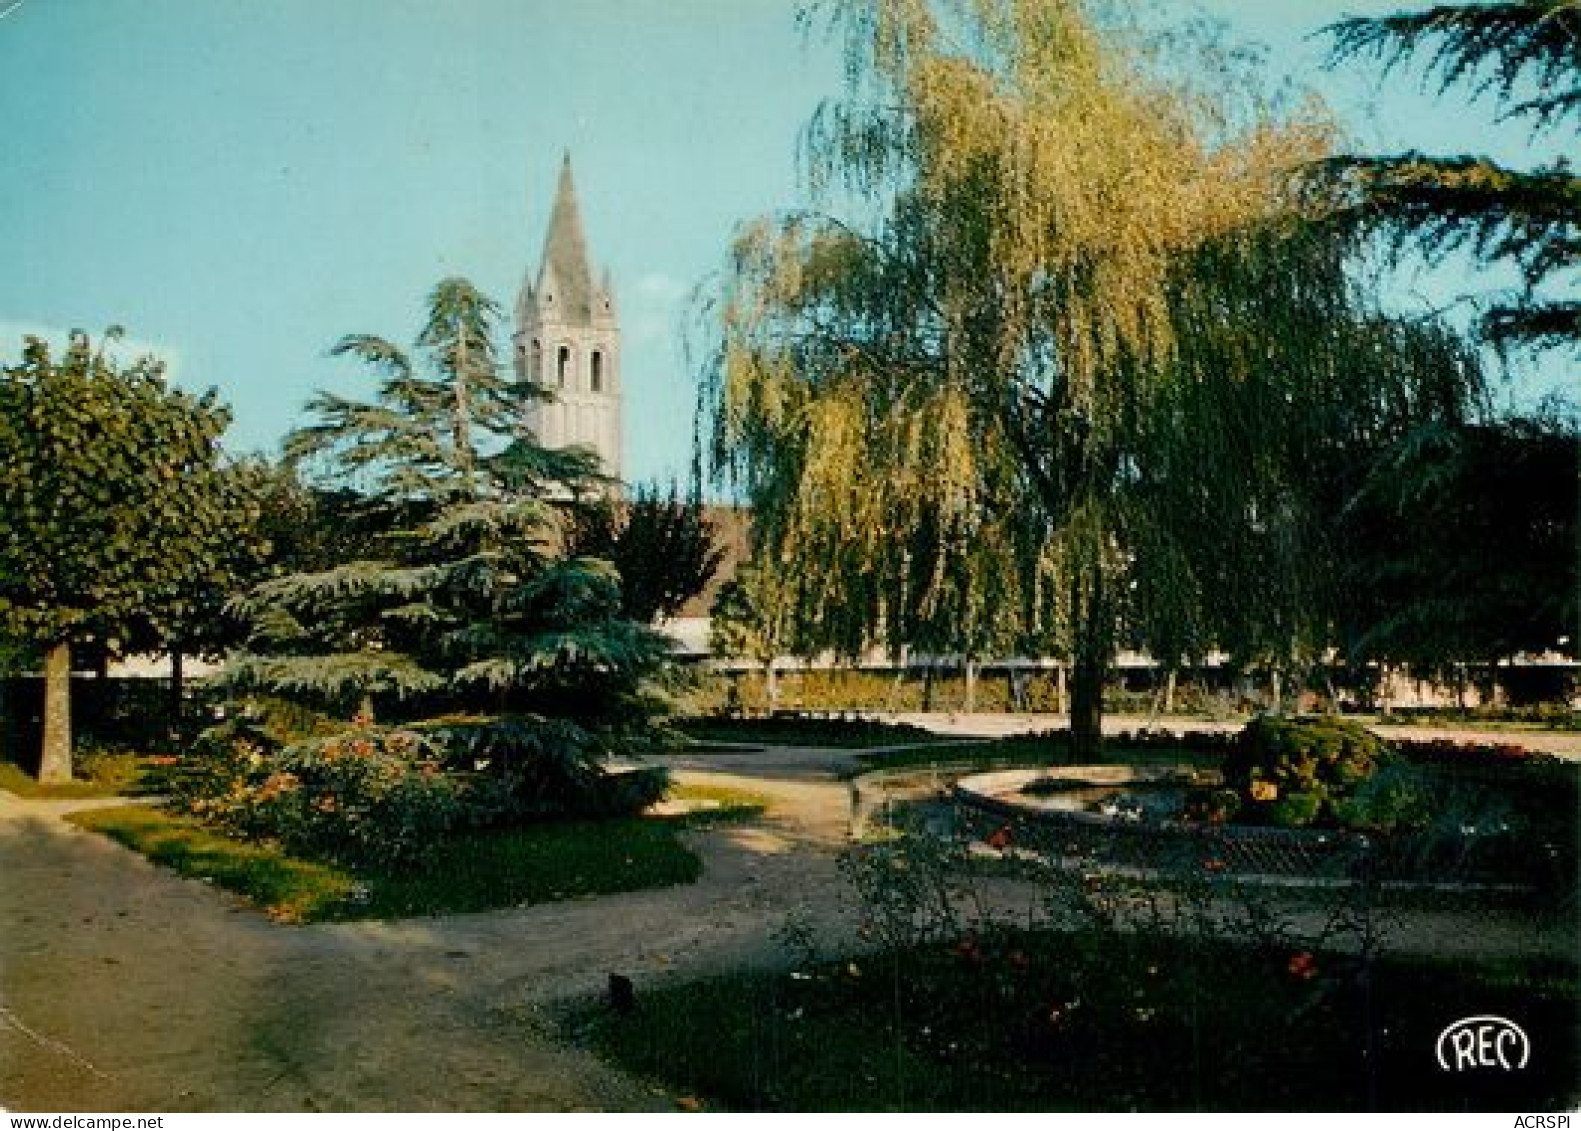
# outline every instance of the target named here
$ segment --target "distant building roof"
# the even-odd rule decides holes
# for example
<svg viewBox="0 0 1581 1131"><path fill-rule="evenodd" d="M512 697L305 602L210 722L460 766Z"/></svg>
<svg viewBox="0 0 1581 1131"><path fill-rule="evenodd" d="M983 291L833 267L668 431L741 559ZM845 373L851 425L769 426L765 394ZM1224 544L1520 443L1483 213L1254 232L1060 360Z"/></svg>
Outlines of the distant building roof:
<svg viewBox="0 0 1581 1131"><path fill-rule="evenodd" d="M751 512L743 507L721 504L705 504L705 515L714 526L716 543L724 549L724 556L708 586L699 594L686 603L676 615L676 619L707 618L720 588L735 577L742 564L748 560L751 550Z"/></svg>

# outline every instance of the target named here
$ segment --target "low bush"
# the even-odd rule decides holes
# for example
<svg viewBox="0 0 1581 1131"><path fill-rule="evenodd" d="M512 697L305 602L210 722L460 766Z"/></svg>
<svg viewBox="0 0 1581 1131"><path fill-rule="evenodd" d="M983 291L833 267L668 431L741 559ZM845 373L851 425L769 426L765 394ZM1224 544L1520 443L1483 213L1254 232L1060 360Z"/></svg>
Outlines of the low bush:
<svg viewBox="0 0 1581 1131"><path fill-rule="evenodd" d="M245 835L276 840L291 854L338 862L378 861L396 867L420 864L439 842L469 818L462 783L442 770L441 753L429 738L415 731L360 728L335 737L309 739L274 749L262 733L241 726L206 737L207 760L185 791L186 810L208 822Z"/></svg>
<svg viewBox="0 0 1581 1131"><path fill-rule="evenodd" d="M448 755L450 769L469 780L469 799L477 824L511 824L544 819L632 816L663 797L668 784L668 772L659 766L612 772L604 764L611 753L625 752L624 748L610 749L605 738L568 721L535 717L506 716L443 720L423 732Z"/></svg>
<svg viewBox="0 0 1581 1131"><path fill-rule="evenodd" d="M610 773L583 745L584 732L564 733L555 721L536 726L525 720L453 719L417 728L357 725L340 733L281 742L275 729L241 719L205 732L188 757L166 775L165 786L181 810L242 837L276 841L290 853L318 860L410 869L424 866L447 840L468 829L519 825L548 819L631 816L662 798L668 785L667 771L657 766Z"/></svg>
<svg viewBox="0 0 1581 1131"><path fill-rule="evenodd" d="M14 762L0 760L0 789L28 799L70 799L103 798L157 792L159 764L171 759L163 755L144 756L112 748L93 745L78 749L74 754L73 777L70 782L50 784L40 783L35 775Z"/></svg>
<svg viewBox="0 0 1581 1131"><path fill-rule="evenodd" d="M676 725L683 734L695 739L718 742L855 748L939 741L938 735L917 726L862 718L854 715L849 717L824 717L797 712L781 712L763 718L696 718L679 720Z"/></svg>
<svg viewBox="0 0 1581 1131"><path fill-rule="evenodd" d="M1390 746L1361 725L1336 717L1292 718L1261 716L1244 727L1226 753L1223 766L1225 786L1234 791L1239 803L1232 818L1241 822L1290 827L1340 824L1342 814L1356 815L1356 792L1390 756Z"/></svg>
<svg viewBox="0 0 1581 1131"><path fill-rule="evenodd" d="M94 746L76 753L74 759L74 777L101 787L109 795L130 795L143 792L150 770L168 759L168 755L155 754L146 755L123 749L101 746Z"/></svg>

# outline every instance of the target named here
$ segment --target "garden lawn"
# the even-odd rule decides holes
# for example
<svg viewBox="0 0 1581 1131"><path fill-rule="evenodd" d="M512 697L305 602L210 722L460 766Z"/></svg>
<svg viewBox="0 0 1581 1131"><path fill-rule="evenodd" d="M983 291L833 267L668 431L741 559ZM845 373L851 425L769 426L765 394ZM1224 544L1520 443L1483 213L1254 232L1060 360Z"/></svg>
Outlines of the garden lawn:
<svg viewBox="0 0 1581 1131"><path fill-rule="evenodd" d="M106 798L142 792L145 776L149 768L147 760L131 754L78 757L76 768L77 776L69 783L43 784L14 762L0 761L0 789L29 800L61 800Z"/></svg>
<svg viewBox="0 0 1581 1131"><path fill-rule="evenodd" d="M1019 932L868 955L779 975L741 975L661 988L638 987L638 1009L625 1016L591 1005L569 1018L570 1027L621 1064L713 1103L752 1110L1345 1110L1567 1110L1577 1099L1576 970L1528 964L1479 969L1420 961L1376 963L1368 993L1352 960L1158 936ZM1531 1062L1518 1072L1445 1073L1434 1060L1438 1033L1461 1016L1496 1014L1517 1019L1531 1039Z"/></svg>
<svg viewBox="0 0 1581 1131"><path fill-rule="evenodd" d="M927 730L907 724L858 719L819 718L793 716L757 718L698 718L681 720L675 728L692 739L715 743L857 749L916 743L939 743L939 736Z"/></svg>
<svg viewBox="0 0 1581 1131"><path fill-rule="evenodd" d="M144 806L128 806L71 814L67 819L86 829L101 833L184 875L205 879L248 898L272 917L289 922L405 917L483 911L578 897L694 882L702 870L699 858L680 841L680 831L702 821L736 815L731 807L683 818L630 818L600 821L550 822L517 829L479 831L456 837L439 849L423 871L384 872L292 858L270 845L243 842L220 834L193 819Z"/></svg>
<svg viewBox="0 0 1581 1131"><path fill-rule="evenodd" d="M896 769L925 769L931 766L966 767L985 770L1070 764L1068 730L974 742L953 741L947 744L858 754L861 765L843 776L854 777L877 771ZM1123 736L1105 740L1104 760L1140 764L1215 764L1219 755L1189 737L1173 741L1128 742Z"/></svg>

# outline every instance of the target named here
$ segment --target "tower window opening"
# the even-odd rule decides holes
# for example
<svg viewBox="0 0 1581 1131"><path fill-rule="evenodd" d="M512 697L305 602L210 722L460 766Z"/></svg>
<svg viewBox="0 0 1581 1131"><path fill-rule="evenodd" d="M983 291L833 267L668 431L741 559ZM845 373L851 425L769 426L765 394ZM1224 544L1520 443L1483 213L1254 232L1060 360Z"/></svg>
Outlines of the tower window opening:
<svg viewBox="0 0 1581 1131"><path fill-rule="evenodd" d="M595 349L590 356L590 390L595 393L603 391L603 355L601 351Z"/></svg>
<svg viewBox="0 0 1581 1131"><path fill-rule="evenodd" d="M563 345L558 348L557 358L556 381L558 386L565 387L571 361L571 352L570 347Z"/></svg>
<svg viewBox="0 0 1581 1131"><path fill-rule="evenodd" d="M535 338L531 340L528 362L528 379L539 382L542 378L542 347L540 341Z"/></svg>

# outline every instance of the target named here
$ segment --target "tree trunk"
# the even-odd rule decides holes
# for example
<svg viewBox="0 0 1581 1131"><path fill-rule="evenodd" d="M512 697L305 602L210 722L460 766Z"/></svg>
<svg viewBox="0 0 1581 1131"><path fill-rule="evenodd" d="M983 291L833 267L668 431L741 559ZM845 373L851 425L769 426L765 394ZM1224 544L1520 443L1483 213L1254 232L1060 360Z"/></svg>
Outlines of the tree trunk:
<svg viewBox="0 0 1581 1131"><path fill-rule="evenodd" d="M1074 640L1070 695L1070 723L1073 759L1078 763L1098 762L1102 757L1102 699L1104 679L1110 654L1111 626L1105 623L1107 604L1101 567L1095 567L1088 578L1075 578L1073 586Z"/></svg>
<svg viewBox="0 0 1581 1131"><path fill-rule="evenodd" d="M72 777L71 683L71 655L69 643L61 642L49 647L45 655L44 673L45 677L43 735L39 777L40 783L53 784L69 782Z"/></svg>
<svg viewBox="0 0 1581 1131"><path fill-rule="evenodd" d="M1069 695L1066 668L1064 664L1059 664L1056 668L1055 710L1057 714L1066 715L1070 710Z"/></svg>
<svg viewBox="0 0 1581 1131"><path fill-rule="evenodd" d="M964 665L964 713L969 715L975 713L977 666L973 660L967 659Z"/></svg>
<svg viewBox="0 0 1581 1131"><path fill-rule="evenodd" d="M184 674L183 657L180 646L172 647L170 655L171 666L170 675L168 711L168 728L173 736L180 731L184 706Z"/></svg>
<svg viewBox="0 0 1581 1131"><path fill-rule="evenodd" d="M774 661L770 660L765 665L765 695L768 711L771 715L779 709L780 691L777 673Z"/></svg>
<svg viewBox="0 0 1581 1131"><path fill-rule="evenodd" d="M1172 668L1167 675L1165 684L1163 704L1163 713L1167 715L1174 713L1175 707L1177 684L1177 672Z"/></svg>
<svg viewBox="0 0 1581 1131"><path fill-rule="evenodd" d="M1105 664L1102 657L1078 656L1073 666L1070 688L1070 724L1072 739L1072 753L1076 763L1089 763L1099 761L1102 756L1102 698Z"/></svg>
<svg viewBox="0 0 1581 1131"><path fill-rule="evenodd" d="M899 711L902 706L905 681L909 673L908 661L903 648L902 656L894 677L886 704L887 710L891 712Z"/></svg>

